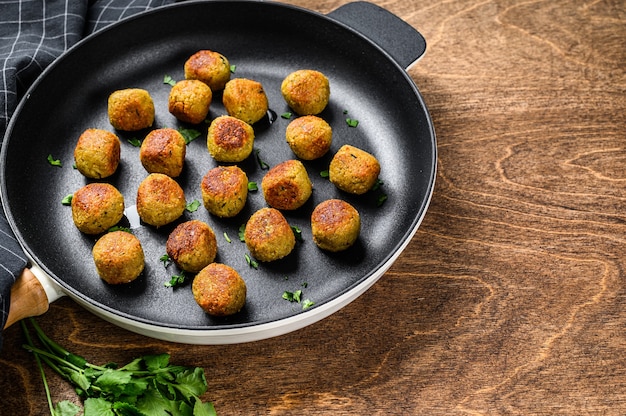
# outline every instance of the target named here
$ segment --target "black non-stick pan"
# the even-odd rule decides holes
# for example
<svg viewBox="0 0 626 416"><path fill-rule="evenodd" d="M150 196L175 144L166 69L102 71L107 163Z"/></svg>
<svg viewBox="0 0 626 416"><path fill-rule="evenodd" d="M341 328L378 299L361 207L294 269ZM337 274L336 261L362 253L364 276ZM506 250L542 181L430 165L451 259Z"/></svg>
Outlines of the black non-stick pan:
<svg viewBox="0 0 626 416"><path fill-rule="evenodd" d="M405 70L424 53L425 43L420 34L397 17L369 3L351 3L326 15L277 3L261 1L208 1L179 3L132 17L91 35L54 62L29 90L10 122L2 149L1 187L3 207L14 230L46 288L50 302L59 294L67 295L91 311L127 329L161 339L188 343L209 344L246 342L283 334L320 320L349 303L378 280L406 247L424 217L434 185L436 165L436 142L432 123L422 97ZM303 68L321 70L331 81L331 99L321 116L333 126L333 148L324 158L305 164L314 186L312 198L299 210L284 213L290 224L302 230L302 240L287 258L253 267L246 260L247 248L238 238L238 229L254 211L266 205L261 192L251 193L243 213L228 221L211 216L202 205L194 212L188 210L178 222L158 229L142 224L132 215L138 183L148 175L139 162L137 149L128 140L143 138L147 132L130 133L116 132L122 140L122 161L117 173L108 180L124 194L128 215L121 221L141 240L146 256L146 269L135 282L125 285L108 285L97 276L91 253L96 237L81 234L72 222L71 209L60 202L88 182L73 166L73 150L78 136L89 127L114 131L107 118L107 96L115 90L136 86L150 91L156 106L155 127L192 128L202 134L189 144L184 172L178 179L189 202L202 200L199 184L206 171L217 165L206 149L207 124L192 126L177 121L166 109L170 87L162 81L167 74L175 80L183 79L183 64L190 55L203 48L222 52L236 68L232 76L260 80L269 99L269 116L254 125L256 136L254 154L240 165L252 180L260 184L265 171L255 155L270 166L295 157L285 141L285 128L291 120L280 116L289 110L280 93L281 80L292 71ZM204 313L193 299L190 283L174 288L163 285L181 271L160 261L168 234L177 223L190 219L206 220L218 236L218 262L228 264L241 274L249 289L245 308L237 314L226 318L213 318ZM328 198L341 198L353 204L361 214L362 228L358 242L345 252L333 254L318 249L311 239L310 215L315 205ZM374 154L380 162L382 186L359 197L343 193L322 176L335 152L344 144L351 144ZM215 95L208 119L225 114L219 94ZM301 291L301 303L284 300L283 293ZM62 167L50 165L48 156L62 161ZM359 121L356 127L348 125L347 118ZM305 298L314 304L303 309Z"/></svg>

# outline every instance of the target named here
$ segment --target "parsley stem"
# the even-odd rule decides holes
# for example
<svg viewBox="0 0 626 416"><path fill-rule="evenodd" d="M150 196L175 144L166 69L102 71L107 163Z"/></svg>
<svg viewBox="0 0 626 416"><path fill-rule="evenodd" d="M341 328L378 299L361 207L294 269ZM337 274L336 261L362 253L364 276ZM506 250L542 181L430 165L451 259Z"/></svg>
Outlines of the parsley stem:
<svg viewBox="0 0 626 416"><path fill-rule="evenodd" d="M34 352L34 355L39 371L41 375L47 400L50 413L51 416L55 416L55 413L50 391L49 387L43 366L42 366L40 358L38 354ZM24 321L20 321L22 328L24 334L27 341L27 343L30 347L34 347L30 334L28 330Z"/></svg>

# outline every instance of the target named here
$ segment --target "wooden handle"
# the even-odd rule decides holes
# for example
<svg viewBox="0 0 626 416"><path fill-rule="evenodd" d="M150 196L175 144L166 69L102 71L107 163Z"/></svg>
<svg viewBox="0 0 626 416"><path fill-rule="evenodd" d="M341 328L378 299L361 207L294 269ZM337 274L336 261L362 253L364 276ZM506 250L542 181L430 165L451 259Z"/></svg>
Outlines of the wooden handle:
<svg viewBox="0 0 626 416"><path fill-rule="evenodd" d="M47 311L49 307L49 302L43 286L35 276L29 269L25 269L12 287L11 292L11 302L8 316L5 325L5 329L14 323L24 318L41 315Z"/></svg>

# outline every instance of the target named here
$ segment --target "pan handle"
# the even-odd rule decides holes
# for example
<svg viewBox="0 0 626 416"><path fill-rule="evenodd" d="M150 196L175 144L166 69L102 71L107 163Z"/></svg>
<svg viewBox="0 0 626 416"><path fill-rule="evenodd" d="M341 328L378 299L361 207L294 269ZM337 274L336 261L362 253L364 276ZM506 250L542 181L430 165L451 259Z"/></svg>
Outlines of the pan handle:
<svg viewBox="0 0 626 416"><path fill-rule="evenodd" d="M426 48L426 42L424 38L417 30L394 14L375 4L363 1L358 1L343 5L326 15L354 29L375 43L388 53L402 67L407 69L424 55Z"/></svg>
<svg viewBox="0 0 626 416"><path fill-rule="evenodd" d="M36 266L32 266L29 268L25 269L13 285L11 289L11 301L8 315L5 324L5 328L24 318L41 315L47 311L49 307L49 303L64 295L60 290L55 282L42 270Z"/></svg>

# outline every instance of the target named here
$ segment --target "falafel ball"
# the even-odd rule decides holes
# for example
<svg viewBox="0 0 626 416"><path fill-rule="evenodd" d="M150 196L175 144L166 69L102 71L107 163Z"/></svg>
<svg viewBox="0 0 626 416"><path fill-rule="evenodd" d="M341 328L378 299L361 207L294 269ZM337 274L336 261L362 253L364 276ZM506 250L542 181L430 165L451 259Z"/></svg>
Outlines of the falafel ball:
<svg viewBox="0 0 626 416"><path fill-rule="evenodd" d="M281 84L281 92L286 102L294 111L300 115L315 115L321 113L328 104L330 95L330 87L328 78L322 73L315 70L303 69L291 73L285 77Z"/></svg>
<svg viewBox="0 0 626 416"><path fill-rule="evenodd" d="M191 220L179 224L170 234L166 243L166 251L168 255L177 266L183 270L189 272L194 273L198 272L214 261L217 253L217 241L213 230L209 225L202 221L198 220Z"/></svg>
<svg viewBox="0 0 626 416"><path fill-rule="evenodd" d="M224 89L222 98L224 106L228 114L244 121L249 124L253 124L262 119L267 113L269 106L267 97L261 83L254 80L243 78L235 78L227 82Z"/></svg>
<svg viewBox="0 0 626 416"><path fill-rule="evenodd" d="M358 211L350 203L337 199L331 199L322 202L316 206L311 215L311 227L313 240L318 247L325 250L333 252L343 251L353 245L359 236L361 223Z"/></svg>
<svg viewBox="0 0 626 416"><path fill-rule="evenodd" d="M208 171L201 181L201 191L205 208L212 214L219 217L228 218L235 216L244 208L247 199L248 191L248 178L244 171L236 165L230 166L219 166Z"/></svg>
<svg viewBox="0 0 626 416"><path fill-rule="evenodd" d="M194 79L202 81L210 87L212 91L219 91L223 89L225 85L230 79L231 74L229 61L225 56L215 51L207 50L200 50L187 59L184 65L184 74L186 79Z"/></svg>
<svg viewBox="0 0 626 416"><path fill-rule="evenodd" d="M82 232L86 234L99 234L107 230L117 224L122 218L124 214L124 199L122 194L113 185L106 183L90 183L81 188L74 193L71 201L72 217L77 228Z"/></svg>
<svg viewBox="0 0 626 416"><path fill-rule="evenodd" d="M308 115L299 117L290 122L286 129L286 140L292 150L300 159L307 160L313 160L321 157L329 151L332 143L332 128L326 121L319 117L314 115Z"/></svg>
<svg viewBox="0 0 626 416"><path fill-rule="evenodd" d="M115 129L123 131L137 131L153 126L155 115L155 109L153 101L148 91L137 88L130 88L115 91L108 97L108 114L110 123Z"/></svg>
<svg viewBox="0 0 626 416"><path fill-rule="evenodd" d="M283 162L271 168L265 175L262 180L261 186L265 200L271 207L283 210L294 210L300 207L308 200L312 193L312 184L305 167L299 160L292 159Z"/></svg>
<svg viewBox="0 0 626 416"><path fill-rule="evenodd" d="M200 307L208 314L214 316L226 316L234 314L240 311L245 304L247 288L245 282L237 272L229 266L219 263L211 263L201 270L195 277L192 284L192 291L194 298Z"/></svg>
<svg viewBox="0 0 626 416"><path fill-rule="evenodd" d="M171 114L181 121L193 124L198 124L202 122L206 119L212 100L212 92L210 87L202 81L196 80L181 80L171 88L168 100L168 109Z"/></svg>
<svg viewBox="0 0 626 416"><path fill-rule="evenodd" d="M123 231L113 231L103 235L94 245L92 252L96 269L100 277L109 284L124 284L132 282L141 274L144 269L145 264L144 251L138 238L129 232Z"/></svg>
<svg viewBox="0 0 626 416"><path fill-rule="evenodd" d="M74 150L74 158L76 167L80 173L88 178L99 179L111 176L116 171L120 161L121 151L121 145L118 136L111 132L101 129L91 128L86 130L80 135Z"/></svg>
<svg viewBox="0 0 626 416"><path fill-rule="evenodd" d="M207 139L207 145L209 152L216 161L221 162L240 162L246 159L251 153L253 149L255 135L252 126L246 122L235 117L226 115L215 118L211 123L208 130Z"/></svg>
<svg viewBox="0 0 626 416"><path fill-rule="evenodd" d="M163 128L153 130L145 137L142 143L139 154L141 163L148 173L161 173L171 177L177 177L181 174L184 164L186 153L186 143L182 134L177 130L170 128Z"/></svg>
<svg viewBox="0 0 626 416"><path fill-rule="evenodd" d="M329 180L338 188L349 193L358 195L366 193L373 187L377 180L381 169L378 160L371 154L359 148L349 145L343 145L334 156L330 163L329 170Z"/></svg>
<svg viewBox="0 0 626 416"><path fill-rule="evenodd" d="M136 202L137 211L141 220L146 223L157 227L165 225L170 223L181 217L186 207L186 202L184 192L178 183L173 179L166 175L158 173L152 173L145 178L140 184L138 188Z"/></svg>
<svg viewBox="0 0 626 416"><path fill-rule="evenodd" d="M246 224L244 232L244 237L247 248L257 260L267 262L278 260L288 255L295 248L295 236L289 224L281 212L273 208L261 208L252 215Z"/></svg>

